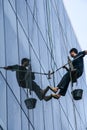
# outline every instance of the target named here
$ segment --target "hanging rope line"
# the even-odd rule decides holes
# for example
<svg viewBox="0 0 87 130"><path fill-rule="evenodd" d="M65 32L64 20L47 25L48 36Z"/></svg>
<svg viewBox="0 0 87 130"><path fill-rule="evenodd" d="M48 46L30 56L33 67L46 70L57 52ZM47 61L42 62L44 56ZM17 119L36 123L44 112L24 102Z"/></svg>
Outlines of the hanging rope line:
<svg viewBox="0 0 87 130"><path fill-rule="evenodd" d="M45 130L46 129L45 122L45 115L44 102L42 100L42 111L43 123L43 129ZM39 59L41 59L41 54L40 45L39 34L37 29L38 40L38 44L39 54ZM37 6L36 2L35 0L36 13L36 18L38 22L38 20L37 7ZM42 87L43 85L42 80L42 76L40 76L40 83ZM42 69L40 65L40 72L41 74L41 69Z"/></svg>
<svg viewBox="0 0 87 130"><path fill-rule="evenodd" d="M52 39L52 30L51 30L51 17L50 17L50 7L49 7L50 5L49 5L49 0L46 1L46 18L47 18L47 29L48 31L47 31L47 36L48 36L48 44L49 44L50 52L52 54L50 56L48 55L50 60L49 68L51 68L52 71L55 69L53 68L53 58L54 58L54 55L53 55L53 39ZM51 100L51 108L52 108L52 112L51 113L52 113L52 117L55 116L53 115L53 105L52 105L52 100ZM54 124L55 121L54 121L54 118L52 118L52 122L53 122L53 130L55 129ZM53 81L53 85L55 86L55 82L54 82L54 74L53 74L52 81ZM50 71L48 73L49 75L48 75L48 79L51 79ZM53 57L53 58L52 57Z"/></svg>
<svg viewBox="0 0 87 130"><path fill-rule="evenodd" d="M64 113L69 123L71 128L73 129L71 130L74 130L74 128L73 128L71 123L65 111L64 110L64 109L61 103L60 102L59 100L60 107L61 105L62 110Z"/></svg>
<svg viewBox="0 0 87 130"><path fill-rule="evenodd" d="M26 0L28 8L32 16L33 17L37 27L39 31L44 42L47 47L48 50L50 54L51 55L55 65L56 65L57 68L57 66L53 56L52 55L49 48L47 43L40 28L36 19L35 16L34 17L31 9L27 1L28 0ZM32 46L32 45L31 44L31 46Z"/></svg>
<svg viewBox="0 0 87 130"><path fill-rule="evenodd" d="M68 41L67 36L63 28L62 23L61 23L60 17L59 18L58 7L57 7L56 1L54 0L54 3L55 3L55 7L54 7L54 5L52 0L50 0L52 4L54 10L58 20L58 23L59 23L61 30L63 38L64 39L64 36L65 36L67 42ZM64 45L65 45L66 50L69 50L67 49L67 45L65 44L65 40L64 40ZM55 8L56 7L56 8Z"/></svg>
<svg viewBox="0 0 87 130"><path fill-rule="evenodd" d="M65 66L69 64L69 62L67 62L67 63L60 67L54 71L53 72L49 71L49 73L44 73L38 72L34 72L32 73L44 75L48 75L48 76L53 74L61 69ZM70 61L71 62L75 61L76 60L82 56L84 55L82 53L81 55L75 58L74 60ZM13 69L11 70L14 71L18 71L21 72L19 71L26 72L26 70ZM6 67L0 67L0 69L4 69Z"/></svg>
<svg viewBox="0 0 87 130"><path fill-rule="evenodd" d="M4 1L2 0L3 13L3 23L4 35L4 41L5 53L5 66L7 62L6 55L7 57L6 50L6 27L5 29L6 25L5 27L6 23L5 18L5 14ZM7 130L8 128L8 102L7 95L8 97L7 92L7 84L6 86L6 114L7 112L6 116L7 124ZM5 71L6 79L7 77L7 73Z"/></svg>
<svg viewBox="0 0 87 130"><path fill-rule="evenodd" d="M10 1L8 0L9 3L13 11L16 16L19 23L26 37L27 38L30 45L35 55L39 62L41 67L42 67L42 68L44 72L44 69L41 63L39 58L38 57L38 56L33 47L32 44L30 37L27 35L25 30L17 14L12 5ZM32 15L34 20L36 19L34 17L33 14ZM45 42L46 42L44 38L44 36L43 39ZM42 33L41 37L42 36L44 35ZM41 31L39 30L40 31L40 35L41 33ZM36 27L39 27L39 24L38 26ZM29 8L28 5L27 7ZM49 49L48 46L47 48ZM37 28L39 29L41 29L39 28ZM26 1L27 3L27 0ZM36 23L36 25L37 25L37 24ZM38 72L37 71L37 73L38 73ZM47 75L47 74L46 73L46 75Z"/></svg>
<svg viewBox="0 0 87 130"><path fill-rule="evenodd" d="M19 22L21 25L22 28L24 27L22 25L19 19L18 19L19 20ZM23 28L24 33L26 34ZM39 74L38 71L37 74ZM11 1L8 0L9 2ZM47 75L47 73L45 73ZM32 48L32 45L31 45ZM17 17L17 18L19 18ZM11 4L11 3L10 3ZM12 5L11 6L12 6ZM14 11L15 12L15 11ZM27 36L27 35L26 36ZM43 74L43 73L42 73ZM66 115L65 116L66 116Z"/></svg>
<svg viewBox="0 0 87 130"><path fill-rule="evenodd" d="M15 11L10 1L8 0L10 5L11 5L12 8L15 14L16 15L21 27L22 27L24 33L30 44L39 62L42 68L43 68L37 55L32 45L30 40L29 39L29 38L26 33L24 28L23 27L23 26ZM31 14L33 17L38 28L43 39L46 45L49 52L50 52L49 47L48 47L46 42L41 31L39 26L34 16L33 15L33 14L27 1L27 0L26 1L27 5L31 13ZM44 73L34 72L37 74L47 75L50 76L50 70L48 75L48 73ZM57 67L56 63L55 62L55 60L54 62L56 66ZM54 60L53 55L52 58ZM61 68L60 67L60 69L61 69ZM17 71L17 70L16 69L16 71Z"/></svg>
<svg viewBox="0 0 87 130"><path fill-rule="evenodd" d="M26 4L26 8L27 20L28 32L28 38L29 36L29 24L28 19L29 21L28 13L27 2ZM28 46L29 54L29 58L31 62L31 52L30 43ZM31 63L30 66L30 79L31 77L31 72L32 68L31 67ZM30 85L32 89L32 82L30 82ZM29 96L28 93L28 88L27 91L27 98ZM31 91L29 90L30 95L31 95ZM29 69L28 67L27 74L29 70ZM29 43L29 38L28 41ZM32 30L33 30L33 29L32 28ZM32 34L32 36L33 36L33 35Z"/></svg>
<svg viewBox="0 0 87 130"><path fill-rule="evenodd" d="M73 107L73 111L74 111L74 117L75 117L75 126L76 126L76 130L77 130L77 121L76 120L75 108L76 108L76 110L78 109L75 107L75 103L72 97L72 102L73 102L73 105L74 107ZM71 89L73 91L73 81L72 80L71 72L73 68L72 67L70 67L71 68L71 71L70 71L70 79L71 79ZM80 117L85 127L85 125L82 119L81 116ZM71 66L71 65L68 65ZM70 60L70 59L69 59ZM78 111L77 111L78 112ZM80 114L79 114L80 115Z"/></svg>
<svg viewBox="0 0 87 130"><path fill-rule="evenodd" d="M64 31L62 31L63 29L60 19L59 19L59 15L57 10L57 4L55 3L55 6L56 6L56 10L53 4L53 2L51 0L52 5L55 11L55 13L58 19L58 22L59 22L61 29L62 32L62 35L64 33L65 37L67 41L69 40L67 39L66 33L64 33ZM80 118L82 121L85 127L84 121L82 120L80 113L78 111L77 107L75 106L75 103L74 106ZM86 84L85 84L85 79L82 77L83 80L84 80L84 86L86 86ZM68 91L69 95L70 95L71 99L73 98L71 96L70 93ZM85 108L84 109L85 110ZM85 120L86 121L86 119ZM54 1L55 2L55 1ZM57 13L56 12L57 12ZM65 42L64 42L65 43ZM66 46L65 46L66 47ZM71 48L71 47L70 48ZM85 114L86 115L86 114ZM85 117L86 118L86 117Z"/></svg>
<svg viewBox="0 0 87 130"><path fill-rule="evenodd" d="M21 24L22 28L23 29L24 33L26 32L24 31L23 27L19 19L18 19L20 24ZM45 73L47 75L48 73ZM32 47L32 44L31 47ZM10 2L10 1L8 0ZM37 72L39 74L38 72ZM12 7L13 8L13 7ZM15 11L14 12L15 12ZM18 18L18 17L17 17Z"/></svg>
<svg viewBox="0 0 87 130"><path fill-rule="evenodd" d="M9 89L10 89L16 100L19 105L27 118L33 129L34 130L35 130L34 126L33 125L26 114L20 103L14 93L9 84L5 78L1 71L0 72L1 74ZM59 103L67 119L72 129L73 130L73 128L70 121L69 121L68 117L65 112L61 104L62 103Z"/></svg>
<svg viewBox="0 0 87 130"><path fill-rule="evenodd" d="M24 113L26 117L27 118L29 123L30 123L32 128L34 129L32 130L36 130L35 129L33 125L29 119L27 115L19 101L15 95L12 89L6 79L1 71L0 72L0 73L2 77L7 85L7 86L10 90L14 96L17 102Z"/></svg>
<svg viewBox="0 0 87 130"><path fill-rule="evenodd" d="M73 67L72 62L71 62L69 57L68 56L69 69L70 78L71 84L71 90L73 90L73 85L72 72L74 68ZM73 107L74 119L75 119L75 130L77 130L77 123L76 118L75 107ZM75 102L74 104L74 101L72 97L73 106L74 106Z"/></svg>

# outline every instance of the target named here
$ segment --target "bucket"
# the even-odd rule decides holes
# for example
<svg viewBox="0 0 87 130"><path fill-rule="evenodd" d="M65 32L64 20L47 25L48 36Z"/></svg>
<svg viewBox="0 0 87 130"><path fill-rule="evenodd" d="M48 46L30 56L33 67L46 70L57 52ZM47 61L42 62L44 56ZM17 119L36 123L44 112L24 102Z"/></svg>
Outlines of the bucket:
<svg viewBox="0 0 87 130"><path fill-rule="evenodd" d="M83 90L81 89L76 89L71 92L71 93L74 99L74 100L78 100L82 99Z"/></svg>
<svg viewBox="0 0 87 130"><path fill-rule="evenodd" d="M30 109L34 109L36 105L37 100L34 98L29 98L24 101L27 108Z"/></svg>

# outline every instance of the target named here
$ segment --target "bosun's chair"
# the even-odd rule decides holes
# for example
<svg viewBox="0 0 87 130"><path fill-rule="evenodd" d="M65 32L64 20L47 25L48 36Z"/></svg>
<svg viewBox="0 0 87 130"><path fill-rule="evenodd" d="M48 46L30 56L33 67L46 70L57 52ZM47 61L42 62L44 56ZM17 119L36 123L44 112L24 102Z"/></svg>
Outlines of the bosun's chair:
<svg viewBox="0 0 87 130"><path fill-rule="evenodd" d="M28 109L33 109L37 106L36 105L37 100L34 98L26 98L28 99L24 99L26 100L24 101L27 108ZM32 69L31 71L31 64L30 67L28 70L30 74L30 78L27 80L30 80L30 85L29 83L31 89L32 87L32 78L31 73ZM28 97L31 96L31 90L30 89L26 87L27 91L27 95Z"/></svg>
<svg viewBox="0 0 87 130"><path fill-rule="evenodd" d="M69 58L68 56L69 69L70 73L71 86L72 92L71 93L73 97L74 100L78 100L82 99L83 91L82 89L77 89L73 90L73 83L77 82L77 71L78 70L74 69L72 62Z"/></svg>

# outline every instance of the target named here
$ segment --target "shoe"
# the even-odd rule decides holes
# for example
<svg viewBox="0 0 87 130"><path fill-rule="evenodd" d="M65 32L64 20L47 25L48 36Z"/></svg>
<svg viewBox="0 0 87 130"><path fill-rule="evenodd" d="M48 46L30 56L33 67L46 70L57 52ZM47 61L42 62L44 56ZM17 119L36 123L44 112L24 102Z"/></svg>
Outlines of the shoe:
<svg viewBox="0 0 87 130"><path fill-rule="evenodd" d="M57 87L50 87L49 85L49 89L55 93L57 92L59 88Z"/></svg>
<svg viewBox="0 0 87 130"><path fill-rule="evenodd" d="M56 94L52 94L52 97L56 99L59 99L61 96L62 95Z"/></svg>

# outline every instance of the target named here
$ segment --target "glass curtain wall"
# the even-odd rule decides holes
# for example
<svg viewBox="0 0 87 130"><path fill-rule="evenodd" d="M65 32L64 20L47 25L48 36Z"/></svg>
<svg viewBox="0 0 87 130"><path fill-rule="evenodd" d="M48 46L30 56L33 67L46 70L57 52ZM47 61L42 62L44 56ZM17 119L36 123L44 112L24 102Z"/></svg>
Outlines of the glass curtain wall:
<svg viewBox="0 0 87 130"><path fill-rule="evenodd" d="M64 7L62 0L0 0L0 62L0 67L6 66L10 65L21 64L21 59L25 57L31 59L32 70L33 72L48 73L49 70L54 71L63 65L67 62L67 56L69 55L69 51L72 47L76 47L80 52L81 50L78 41L75 35L67 14ZM43 100L41 102L32 90L31 96L26 89L20 88L17 82L16 77L15 71L7 71L0 68L0 107L1 105L0 112L0 129L9 130L85 130L86 128L87 116L86 112L87 106L85 101L87 100L87 92L85 78L85 72L82 77L78 79L78 87L75 83L73 88L83 88L83 96L82 100L78 101L74 101L71 94L71 83L65 96L60 98L59 100L53 99L47 102ZM42 88L40 89L45 89L48 85L55 86L58 84L62 77L66 72L63 68L52 75L50 80L46 75L35 74L35 82ZM26 108L24 101L30 97L37 99L36 108L30 110ZM48 93L48 95L52 93L50 90Z"/></svg>

